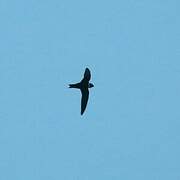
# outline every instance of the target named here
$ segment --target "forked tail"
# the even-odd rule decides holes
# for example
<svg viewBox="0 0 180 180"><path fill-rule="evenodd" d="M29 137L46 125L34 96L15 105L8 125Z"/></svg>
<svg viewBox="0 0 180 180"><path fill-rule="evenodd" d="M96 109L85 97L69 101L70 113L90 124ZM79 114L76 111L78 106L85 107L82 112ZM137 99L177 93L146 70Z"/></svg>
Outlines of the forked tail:
<svg viewBox="0 0 180 180"><path fill-rule="evenodd" d="M78 88L79 90L80 86L80 83L76 83L78 84L69 84L69 88Z"/></svg>

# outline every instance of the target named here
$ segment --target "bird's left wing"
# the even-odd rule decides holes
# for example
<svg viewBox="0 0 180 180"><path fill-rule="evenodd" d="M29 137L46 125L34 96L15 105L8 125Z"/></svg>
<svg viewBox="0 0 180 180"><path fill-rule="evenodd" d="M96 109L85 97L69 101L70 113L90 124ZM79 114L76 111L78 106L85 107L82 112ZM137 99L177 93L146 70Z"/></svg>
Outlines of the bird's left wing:
<svg viewBox="0 0 180 180"><path fill-rule="evenodd" d="M81 102L81 116L83 114L86 108L89 96L89 92L88 89L86 90L81 90L82 95Z"/></svg>

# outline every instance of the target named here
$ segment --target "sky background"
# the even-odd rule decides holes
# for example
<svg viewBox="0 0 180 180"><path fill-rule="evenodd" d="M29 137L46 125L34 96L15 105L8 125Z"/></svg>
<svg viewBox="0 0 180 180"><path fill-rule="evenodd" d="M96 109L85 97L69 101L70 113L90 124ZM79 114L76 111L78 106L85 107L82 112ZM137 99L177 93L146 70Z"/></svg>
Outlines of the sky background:
<svg viewBox="0 0 180 180"><path fill-rule="evenodd" d="M0 7L0 138L0 180L7 180L110 180L180 180L180 57L180 0L94 0L88 1L76 0L0 0ZM86 67L90 68L92 76L91 82L96 86L90 90L90 97L87 108L83 116L80 116L80 101L81 95L78 90L68 89L68 84L80 81Z"/></svg>

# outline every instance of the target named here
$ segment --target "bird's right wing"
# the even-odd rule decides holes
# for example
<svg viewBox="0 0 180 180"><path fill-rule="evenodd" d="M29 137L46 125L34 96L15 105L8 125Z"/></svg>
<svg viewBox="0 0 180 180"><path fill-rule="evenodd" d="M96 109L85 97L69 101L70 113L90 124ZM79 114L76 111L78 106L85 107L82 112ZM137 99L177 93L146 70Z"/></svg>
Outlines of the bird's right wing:
<svg viewBox="0 0 180 180"><path fill-rule="evenodd" d="M86 67L84 75L84 80L85 78L88 82L90 80L91 76L90 70L87 68Z"/></svg>
<svg viewBox="0 0 180 180"><path fill-rule="evenodd" d="M82 95L81 102L81 116L83 114L86 108L89 96L89 92L88 89L86 90L81 90Z"/></svg>

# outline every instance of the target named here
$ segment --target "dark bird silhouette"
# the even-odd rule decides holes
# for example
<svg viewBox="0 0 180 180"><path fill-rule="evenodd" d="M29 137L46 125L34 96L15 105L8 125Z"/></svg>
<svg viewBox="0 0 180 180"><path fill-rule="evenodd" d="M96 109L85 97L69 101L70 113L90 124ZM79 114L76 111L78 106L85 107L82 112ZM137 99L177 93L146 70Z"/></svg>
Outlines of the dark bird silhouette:
<svg viewBox="0 0 180 180"><path fill-rule="evenodd" d="M84 73L84 77L79 83L73 84L69 84L69 88L76 88L81 90L82 97L81 98L81 115L83 114L86 108L89 96L89 92L88 88L94 87L95 86L91 83L89 83L89 82L91 78L91 74L89 69L87 68L86 68Z"/></svg>

